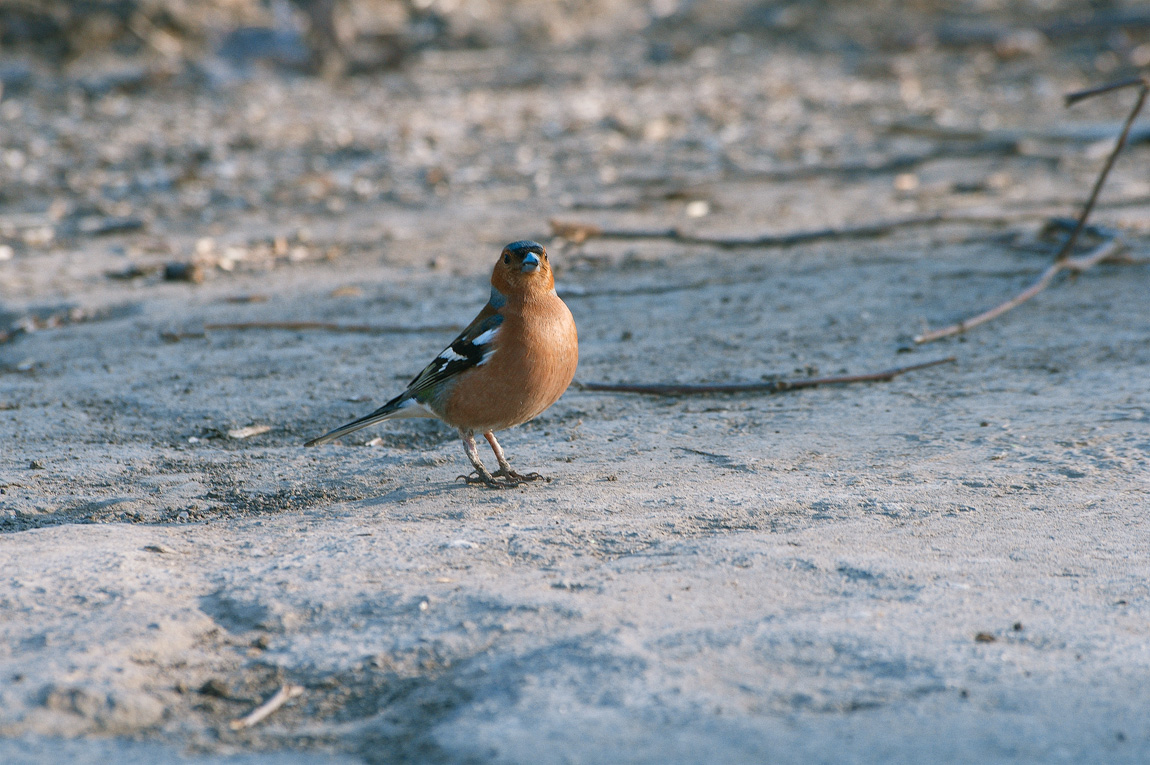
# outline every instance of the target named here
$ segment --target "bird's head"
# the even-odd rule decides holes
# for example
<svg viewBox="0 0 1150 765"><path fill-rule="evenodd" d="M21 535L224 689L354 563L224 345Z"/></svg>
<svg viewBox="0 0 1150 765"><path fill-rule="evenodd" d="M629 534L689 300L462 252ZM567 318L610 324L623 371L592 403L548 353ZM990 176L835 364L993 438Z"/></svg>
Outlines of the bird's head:
<svg viewBox="0 0 1150 765"><path fill-rule="evenodd" d="M525 292L552 291L555 285L554 278L545 248L537 242L525 240L509 244L502 251L492 275L491 283L499 292L505 295L520 294Z"/></svg>

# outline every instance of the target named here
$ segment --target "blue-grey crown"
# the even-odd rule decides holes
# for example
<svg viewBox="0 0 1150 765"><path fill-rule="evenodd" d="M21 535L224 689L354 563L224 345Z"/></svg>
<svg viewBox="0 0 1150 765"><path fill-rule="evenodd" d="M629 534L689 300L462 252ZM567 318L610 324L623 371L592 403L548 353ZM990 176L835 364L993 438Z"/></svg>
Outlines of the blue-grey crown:
<svg viewBox="0 0 1150 765"><path fill-rule="evenodd" d="M512 253L517 253L523 251L534 252L541 255L545 252L543 245L531 240L520 240L507 245L505 249Z"/></svg>

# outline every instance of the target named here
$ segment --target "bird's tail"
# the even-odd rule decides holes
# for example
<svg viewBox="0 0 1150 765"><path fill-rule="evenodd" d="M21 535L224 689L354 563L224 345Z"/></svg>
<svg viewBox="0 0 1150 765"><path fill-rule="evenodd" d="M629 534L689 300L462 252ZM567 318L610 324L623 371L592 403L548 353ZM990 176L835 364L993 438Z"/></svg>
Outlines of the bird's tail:
<svg viewBox="0 0 1150 765"><path fill-rule="evenodd" d="M405 393L388 402L372 413L348 423L324 435L306 442L303 446L308 447L321 445L381 421L397 418L428 416L434 416L413 398Z"/></svg>

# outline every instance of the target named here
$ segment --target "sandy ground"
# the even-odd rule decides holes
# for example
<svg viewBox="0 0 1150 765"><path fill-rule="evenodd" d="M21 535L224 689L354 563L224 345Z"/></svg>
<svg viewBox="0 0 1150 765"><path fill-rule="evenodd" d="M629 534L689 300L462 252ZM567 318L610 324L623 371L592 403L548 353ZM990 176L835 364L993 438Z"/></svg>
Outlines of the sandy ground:
<svg viewBox="0 0 1150 765"><path fill-rule="evenodd" d="M1051 245L1036 238L1044 215L1075 213L1130 95L1067 112L1058 94L1104 78L1070 48L1043 48L1015 59L972 48L869 53L822 49L780 36L716 35L668 62L627 40L547 52L429 51L402 71L335 84L259 70L212 82L79 97L65 75L36 74L59 86L5 96L6 186L0 289L6 326L19 328L0 349L0 754L4 762L555 762L1150 762L1150 332L1147 147L1140 142L1120 162L1096 220L1126 230L1136 263L1104 265L963 338L913 349L911 335L997 303L1026 285L1047 264ZM484 303L490 266L504 243L526 237L547 242L582 338L578 381L739 381L871 371L955 354L958 362L882 383L768 396L654 398L572 391L539 419L500 437L513 462L554 480L503 493L461 485L466 463L454 432L435 421L397 421L306 452L300 444L396 394ZM740 235L820 228L944 210L1019 214L1019 222L905 229L880 239L736 250L649 241L552 240L547 219ZM390 327L385 333L202 329L207 322L327 321ZM285 682L305 693L251 730L228 728ZM164 281L153 266L200 259L204 283ZM136 230L91 235L99 221L138 219ZM922 157L889 172L857 170L908 154ZM984 143L1009 134L1024 141L990 152ZM254 424L272 429L244 440L227 433Z"/></svg>

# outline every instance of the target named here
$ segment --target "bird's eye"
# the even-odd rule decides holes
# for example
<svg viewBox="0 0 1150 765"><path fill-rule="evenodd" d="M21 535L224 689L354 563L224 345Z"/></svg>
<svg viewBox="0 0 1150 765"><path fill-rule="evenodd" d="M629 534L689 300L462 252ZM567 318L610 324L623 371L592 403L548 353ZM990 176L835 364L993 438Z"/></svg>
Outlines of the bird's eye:
<svg viewBox="0 0 1150 765"><path fill-rule="evenodd" d="M510 264L510 255L505 253L503 258L503 262L506 264Z"/></svg>

